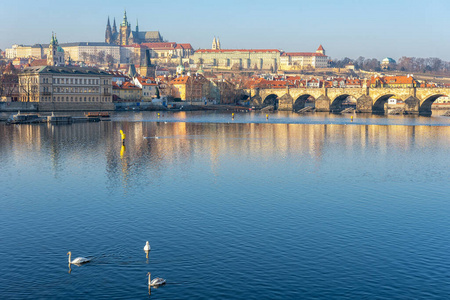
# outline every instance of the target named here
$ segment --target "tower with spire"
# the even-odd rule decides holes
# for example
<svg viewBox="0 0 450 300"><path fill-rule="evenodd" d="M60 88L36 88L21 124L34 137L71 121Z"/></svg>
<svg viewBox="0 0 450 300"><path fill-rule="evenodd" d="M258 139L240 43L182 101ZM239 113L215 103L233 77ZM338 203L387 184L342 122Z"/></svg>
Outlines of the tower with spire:
<svg viewBox="0 0 450 300"><path fill-rule="evenodd" d="M105 41L106 43L111 44L112 42L112 37L113 35L112 30L110 24L110 19L108 15L107 26L106 25Z"/></svg>
<svg viewBox="0 0 450 300"><path fill-rule="evenodd" d="M215 50L219 50L221 49L220 42L219 38L217 38L217 40L215 36L212 43L212 49Z"/></svg>
<svg viewBox="0 0 450 300"><path fill-rule="evenodd" d="M55 33L52 33L52 36L48 51L47 58L47 65L50 66L64 66L65 64L64 54L64 50L59 46L57 38Z"/></svg>
<svg viewBox="0 0 450 300"><path fill-rule="evenodd" d="M112 34L114 37L117 33L116 21L114 17L113 23Z"/></svg>
<svg viewBox="0 0 450 300"><path fill-rule="evenodd" d="M131 25L128 21L126 10L125 9L122 22L118 24L118 28L117 29L115 17L114 19L112 28L111 29L110 18L108 17L105 34L105 42L109 44L121 45L125 46L126 45L146 43L163 42L163 40L159 32L160 31L140 31L138 21L137 19L135 30L134 32L131 28Z"/></svg>
<svg viewBox="0 0 450 300"><path fill-rule="evenodd" d="M123 20L120 26L119 41L120 45L129 45L129 37L131 32L131 28L130 23L128 23L126 11L125 9Z"/></svg>
<svg viewBox="0 0 450 300"><path fill-rule="evenodd" d="M150 49L146 49L145 52L145 59L143 64L141 64L140 69L140 76L145 77L155 77L156 75L156 66L151 63Z"/></svg>

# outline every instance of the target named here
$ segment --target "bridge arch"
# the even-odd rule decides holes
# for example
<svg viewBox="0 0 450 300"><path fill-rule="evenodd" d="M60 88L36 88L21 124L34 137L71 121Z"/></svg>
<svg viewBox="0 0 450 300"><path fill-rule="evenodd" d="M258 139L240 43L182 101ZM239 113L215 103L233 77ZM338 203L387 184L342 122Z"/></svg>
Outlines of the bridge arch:
<svg viewBox="0 0 450 300"><path fill-rule="evenodd" d="M342 95L338 95L331 101L330 110L332 112L340 112L342 109L342 103L351 95L347 94L340 94Z"/></svg>
<svg viewBox="0 0 450 300"><path fill-rule="evenodd" d="M436 95L431 95L426 97L424 101L422 102L421 103L419 107L419 114L424 115L431 115L432 113L432 104L439 98L443 96L448 96L444 94L434 94Z"/></svg>
<svg viewBox="0 0 450 300"><path fill-rule="evenodd" d="M279 101L279 98L277 94L276 94L273 93L266 96L262 99L262 107L273 106L275 111L278 107Z"/></svg>
<svg viewBox="0 0 450 300"><path fill-rule="evenodd" d="M373 113L376 113L381 114L385 113L385 105L390 98L396 95L394 94L384 94L386 95L379 96L374 102L372 109Z"/></svg>
<svg viewBox="0 0 450 300"><path fill-rule="evenodd" d="M303 95L299 95L295 100L293 106L293 110L296 111L302 109L306 106L307 102L310 102L314 104L315 107L315 102L316 98L310 94L301 94Z"/></svg>

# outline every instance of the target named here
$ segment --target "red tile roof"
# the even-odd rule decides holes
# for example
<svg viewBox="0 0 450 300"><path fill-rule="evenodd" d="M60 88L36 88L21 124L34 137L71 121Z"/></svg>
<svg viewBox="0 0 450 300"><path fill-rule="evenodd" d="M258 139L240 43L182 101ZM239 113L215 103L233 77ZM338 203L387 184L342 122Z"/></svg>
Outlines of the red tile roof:
<svg viewBox="0 0 450 300"><path fill-rule="evenodd" d="M326 57L326 55L320 53L312 52L286 52L281 55L282 56L315 56Z"/></svg>
<svg viewBox="0 0 450 300"><path fill-rule="evenodd" d="M222 49L218 50L214 49L200 49L195 52L204 53L221 53L240 52L262 53L275 52L280 52L280 50L274 49Z"/></svg>

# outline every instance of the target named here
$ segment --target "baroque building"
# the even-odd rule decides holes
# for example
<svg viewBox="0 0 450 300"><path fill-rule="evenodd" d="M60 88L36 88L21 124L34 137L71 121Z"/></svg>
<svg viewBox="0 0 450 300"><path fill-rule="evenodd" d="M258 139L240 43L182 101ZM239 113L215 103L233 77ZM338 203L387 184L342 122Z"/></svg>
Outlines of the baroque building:
<svg viewBox="0 0 450 300"><path fill-rule="evenodd" d="M123 46L135 44L163 42L163 40L159 32L160 31L140 31L139 28L138 21L136 24L136 30L132 32L131 25L128 21L126 11L125 11L122 23L120 25L119 29L117 29L115 18L111 27L109 16L108 18L105 35L105 42L109 44L113 44Z"/></svg>
<svg viewBox="0 0 450 300"><path fill-rule="evenodd" d="M58 41L55 34L52 34L52 38L48 49L47 60L47 65L50 66L64 66L65 64L65 57L64 50L59 46Z"/></svg>

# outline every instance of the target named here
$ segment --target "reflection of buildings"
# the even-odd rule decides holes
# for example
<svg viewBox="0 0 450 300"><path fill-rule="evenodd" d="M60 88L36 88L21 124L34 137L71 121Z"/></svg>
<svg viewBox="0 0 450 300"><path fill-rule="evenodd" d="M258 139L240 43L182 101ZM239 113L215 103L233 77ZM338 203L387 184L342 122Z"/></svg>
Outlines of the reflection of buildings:
<svg viewBox="0 0 450 300"><path fill-rule="evenodd" d="M42 125L0 126L0 154L12 161L22 161L38 155L41 160L49 162L56 175L71 168L82 173L94 169L100 177L106 169L107 186L123 186L128 190L168 175L168 170L175 170L179 171L173 179L191 177L193 168L198 168L198 164L207 164L212 176L228 174L230 163L247 163L253 166L267 165L276 168L278 164L298 164L299 172L309 168L318 168L325 163L333 163L337 155L347 156L349 160L371 155L375 152L383 158L389 159L391 151L407 151L414 147L429 147L429 136L450 136L450 128L427 126L389 126L367 125L360 126L295 124L233 124L187 123L181 122L164 124L163 116L160 122L118 122L84 123L60 126ZM123 150L119 130L123 129L127 136L126 146ZM447 139L437 139L436 143L449 144ZM160 139L143 139L155 136Z"/></svg>

